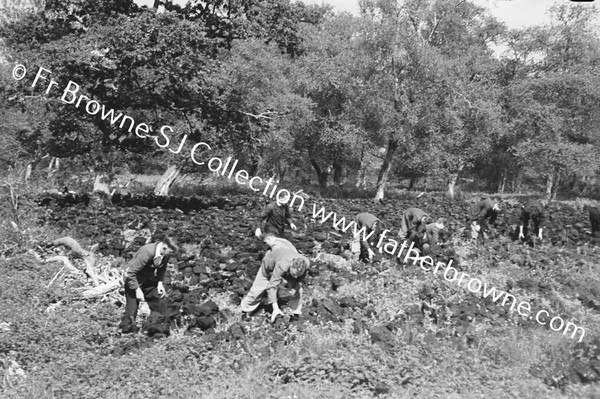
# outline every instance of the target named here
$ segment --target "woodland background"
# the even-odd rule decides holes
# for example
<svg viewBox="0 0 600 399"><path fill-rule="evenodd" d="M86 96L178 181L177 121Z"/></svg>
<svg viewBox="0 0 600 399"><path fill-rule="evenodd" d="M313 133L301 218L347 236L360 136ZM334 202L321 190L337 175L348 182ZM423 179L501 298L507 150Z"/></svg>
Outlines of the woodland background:
<svg viewBox="0 0 600 399"><path fill-rule="evenodd" d="M481 8L467 1L360 1L361 16L333 12L328 6L312 6L286 1L192 1L183 7L168 1L155 1L154 8L139 7L132 1L37 0L0 2L2 30L0 105L0 170L6 183L22 180L24 173L50 187L89 191L93 181L114 185L115 175L162 175L155 193L166 195L173 183L192 173L199 182L209 173L205 167L194 165L187 156L175 155L100 119L16 80L10 76L14 63L26 64L30 74L41 66L50 70L62 89L70 79L82 85L81 92L156 129L165 124L175 127L173 143L188 133L188 143L207 141L213 149L211 155L234 156L250 174L288 179L322 193L338 189L384 199L386 187L447 191L452 198L463 189L505 193L535 192L553 198L575 194L599 198L600 93L598 24L596 8L561 1L550 8L551 25L517 30L509 29Z"/></svg>

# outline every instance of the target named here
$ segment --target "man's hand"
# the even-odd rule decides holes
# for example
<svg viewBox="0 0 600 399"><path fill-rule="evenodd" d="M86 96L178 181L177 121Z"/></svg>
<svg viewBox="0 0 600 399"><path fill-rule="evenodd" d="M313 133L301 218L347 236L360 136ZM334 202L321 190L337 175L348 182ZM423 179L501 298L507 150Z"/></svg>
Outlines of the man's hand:
<svg viewBox="0 0 600 399"><path fill-rule="evenodd" d="M157 293L161 296L159 297L163 298L166 296L166 292L162 282L158 282L157 287Z"/></svg>
<svg viewBox="0 0 600 399"><path fill-rule="evenodd" d="M145 301L145 297L141 288L137 288L136 291L136 299L140 301Z"/></svg>
<svg viewBox="0 0 600 399"><path fill-rule="evenodd" d="M293 231L296 231L297 229L296 225L293 223L291 223L290 226Z"/></svg>
<svg viewBox="0 0 600 399"><path fill-rule="evenodd" d="M277 303L274 303L273 306L273 311L271 317L271 323L274 323L278 315L279 316L284 316L283 312L280 309Z"/></svg>
<svg viewBox="0 0 600 399"><path fill-rule="evenodd" d="M372 260L375 255L375 254L369 247L368 252L370 261L371 260Z"/></svg>
<svg viewBox="0 0 600 399"><path fill-rule="evenodd" d="M261 236L261 230L260 228L256 228L255 232L255 236L258 238L262 237Z"/></svg>

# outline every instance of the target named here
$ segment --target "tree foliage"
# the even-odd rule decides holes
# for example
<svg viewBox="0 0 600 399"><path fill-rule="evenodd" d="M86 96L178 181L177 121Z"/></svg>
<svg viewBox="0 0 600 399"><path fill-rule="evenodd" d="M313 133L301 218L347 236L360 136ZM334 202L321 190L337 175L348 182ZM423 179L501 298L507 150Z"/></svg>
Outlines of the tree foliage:
<svg viewBox="0 0 600 399"><path fill-rule="evenodd" d="M361 16L333 13L328 6L309 6L288 0L190 1L183 7L169 0L157 0L151 8L137 6L133 1L49 0L44 7L0 28L11 62L27 65L29 78L18 82L10 78L10 66L3 64L0 97L2 104L4 165L12 165L22 160L35 166L44 156L70 158L85 167L104 173L127 163L138 170L174 167L185 172L202 169L189 161L189 151L198 140L209 143L215 155L234 155L251 173L268 173L282 178L297 169L313 170L321 187L342 183L354 174L364 178L368 160L377 159L376 199L383 198L387 182L403 178L437 177L445 180L451 195L460 176L479 176L491 188L504 189L507 179L519 180L523 174L543 176L548 194L555 194L562 180L589 179L598 174L597 157L600 144L598 70L600 44L593 6L562 5L551 8L553 22L546 26L509 31L480 7L465 0L361 0ZM78 84L83 95L151 127L147 138L136 137L135 132L85 112L85 100L78 108L59 99L70 80ZM47 68L46 79L30 86L38 67ZM169 145L159 147L162 126L168 126ZM49 78L57 81L56 87L45 95ZM496 46L502 42L507 49L500 57Z"/></svg>

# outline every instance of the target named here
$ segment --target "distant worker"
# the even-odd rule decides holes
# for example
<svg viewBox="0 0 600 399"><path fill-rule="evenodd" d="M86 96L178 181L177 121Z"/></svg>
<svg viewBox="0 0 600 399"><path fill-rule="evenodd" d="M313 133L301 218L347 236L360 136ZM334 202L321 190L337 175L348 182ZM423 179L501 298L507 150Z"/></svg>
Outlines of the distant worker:
<svg viewBox="0 0 600 399"><path fill-rule="evenodd" d="M519 227L519 233L518 238L524 240L528 240L529 236L529 225L530 219L533 224L533 234L537 236L540 240L543 238L542 232L543 228L542 226L545 218L544 215L544 207L540 201L535 199L529 199L522 207L520 216L521 224Z"/></svg>
<svg viewBox="0 0 600 399"><path fill-rule="evenodd" d="M398 235L402 241L408 238L408 239L412 241L416 240L418 236L422 236L425 230L425 226L433 221L428 214L418 208L413 207L404 211L400 229Z"/></svg>
<svg viewBox="0 0 600 399"><path fill-rule="evenodd" d="M474 239L478 239L482 240L486 238L489 230L489 224L494 224L497 217L500 211L500 205L499 207L500 200L498 198L482 200L475 203L471 206L469 213L469 219L471 223L471 237Z"/></svg>
<svg viewBox="0 0 600 399"><path fill-rule="evenodd" d="M166 293L163 283L170 255L178 250L176 245L171 238L167 237L160 242L146 244L139 249L128 264L124 275L125 293L126 304L125 305L125 313L119 326L123 333L127 333L135 331L135 321L140 301L145 301L152 312L158 312L166 317L168 309L165 299Z"/></svg>
<svg viewBox="0 0 600 399"><path fill-rule="evenodd" d="M355 221L358 230L365 228L364 237L362 233L354 239L358 239L360 243L360 251L359 260L366 262L373 259L376 256L374 248L376 248L376 244L379 239L380 234L385 228L383 221L376 216L370 213L364 212L365 213L360 213L356 216ZM383 216L384 212L380 212L379 215ZM381 253L381 248L377 249ZM364 240L365 236L369 239Z"/></svg>
<svg viewBox="0 0 600 399"><path fill-rule="evenodd" d="M588 210L589 212L589 216L591 224L592 236L597 237L595 236L600 236L600 209L597 207L590 206Z"/></svg>
<svg viewBox="0 0 600 399"><path fill-rule="evenodd" d="M283 238L284 236L285 226L288 225L294 231L297 229L291 218L291 211L288 204L290 200L291 195L289 194L280 199L278 196L277 200L267 205L261 214L259 225L255 231L256 237L260 237L264 234L268 233L272 233L277 236ZM264 228L262 225L264 221Z"/></svg>
<svg viewBox="0 0 600 399"><path fill-rule="evenodd" d="M273 307L271 322L275 322L276 318L284 313L279 309L277 293L279 285L285 280L289 288L294 290L294 298L288 304L292 311L292 319L296 319L301 315L303 290L302 289L303 280L310 265L310 260L299 253L293 245L287 240L277 237L272 233L266 233L263 237L263 241L271 248L264 256L261 266L249 291L241 301L241 310L246 315L255 311L262 302L262 296L266 292L269 304Z"/></svg>
<svg viewBox="0 0 600 399"><path fill-rule="evenodd" d="M436 222L432 223L426 225L421 245L422 250L424 255L428 255L437 253L438 248L438 244L440 241L440 236L444 234L444 230L446 222L445 218L438 218Z"/></svg>

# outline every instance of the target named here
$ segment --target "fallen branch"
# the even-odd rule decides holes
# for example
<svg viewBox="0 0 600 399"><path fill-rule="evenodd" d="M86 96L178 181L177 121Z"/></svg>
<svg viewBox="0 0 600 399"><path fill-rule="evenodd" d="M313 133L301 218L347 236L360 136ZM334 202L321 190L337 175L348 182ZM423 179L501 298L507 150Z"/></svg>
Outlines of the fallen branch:
<svg viewBox="0 0 600 399"><path fill-rule="evenodd" d="M52 279L48 284L46 288L49 288L52 283L56 280L59 275L64 269L65 267L63 266L55 275Z"/></svg>
<svg viewBox="0 0 600 399"><path fill-rule="evenodd" d="M63 237L53 241L53 245L58 246L62 245L70 249L72 253L82 258L86 265L85 269L85 273L91 278L95 286L99 286L99 282L95 267L96 261L96 257L94 253L89 251L84 250L77 241L70 237Z"/></svg>
<svg viewBox="0 0 600 399"><path fill-rule="evenodd" d="M59 255L46 259L46 263L55 262L60 262L64 264L63 268L68 270L70 273L77 274L84 274L79 269L72 264L68 258L68 257L62 255Z"/></svg>
<svg viewBox="0 0 600 399"><path fill-rule="evenodd" d="M89 299L103 296L113 291L118 289L121 285L121 279L116 279L105 284L87 290L82 293L84 298Z"/></svg>

